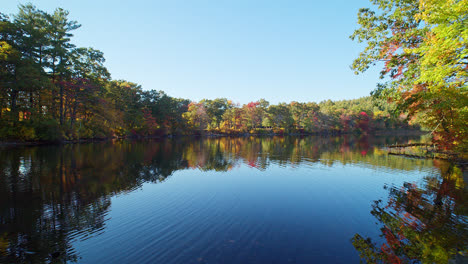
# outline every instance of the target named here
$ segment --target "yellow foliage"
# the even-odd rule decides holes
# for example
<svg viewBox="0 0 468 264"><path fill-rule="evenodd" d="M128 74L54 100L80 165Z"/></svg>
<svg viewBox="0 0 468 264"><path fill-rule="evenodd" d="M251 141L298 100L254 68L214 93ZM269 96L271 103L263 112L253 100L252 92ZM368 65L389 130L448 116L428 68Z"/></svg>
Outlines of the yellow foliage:
<svg viewBox="0 0 468 264"><path fill-rule="evenodd" d="M7 253L7 251L9 244L7 237L7 233L3 233L0 237L0 254L1 256L5 256Z"/></svg>

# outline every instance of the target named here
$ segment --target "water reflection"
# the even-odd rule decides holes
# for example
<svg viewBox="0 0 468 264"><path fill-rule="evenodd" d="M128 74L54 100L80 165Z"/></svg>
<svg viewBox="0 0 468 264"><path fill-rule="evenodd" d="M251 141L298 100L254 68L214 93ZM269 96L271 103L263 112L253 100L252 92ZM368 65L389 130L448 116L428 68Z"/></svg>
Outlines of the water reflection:
<svg viewBox="0 0 468 264"><path fill-rule="evenodd" d="M462 172L459 167L442 162L435 161L435 165L440 169L441 174L433 174L425 177L423 186L419 186L413 183L406 183L402 186L385 186L389 194L388 202L384 204L381 200L374 201L371 214L379 221L382 241L375 242L369 237L365 238L357 233L352 239L353 246L359 251L360 257L368 263L448 263L454 261L453 263L466 263L468 259L468 191L463 180Z"/></svg>
<svg viewBox="0 0 468 264"><path fill-rule="evenodd" d="M444 255L451 255L456 248L467 248L459 241L466 241L466 189L458 168L442 163L434 163L429 160L416 160L384 155L377 146L396 142L393 138L343 137L332 138L310 137L276 137L272 138L233 138L158 140L132 142L124 141L90 144L38 147L5 148L0 151L0 241L0 262L12 263L74 262L79 261L80 254L72 246L74 240L89 238L98 235L105 229L111 204L111 198L117 194L130 192L141 187L146 182L160 183L178 170L195 169L206 171L228 171L243 166L266 171L271 164L283 167L312 166L332 166L336 164L352 164L380 170L410 171L415 169L433 171L433 175L428 176L425 189L407 183L402 189L398 186L387 187L390 193L390 203L386 208L377 202L372 212L385 226L385 234L391 234L394 241L401 240L398 250L391 244L378 250L373 243L356 234L353 242L364 259L384 259L383 255L407 256L407 260L413 258L411 252L420 250L434 241L434 247L452 250ZM405 250L414 236L423 237L416 248ZM427 230L434 230L423 236Z"/></svg>

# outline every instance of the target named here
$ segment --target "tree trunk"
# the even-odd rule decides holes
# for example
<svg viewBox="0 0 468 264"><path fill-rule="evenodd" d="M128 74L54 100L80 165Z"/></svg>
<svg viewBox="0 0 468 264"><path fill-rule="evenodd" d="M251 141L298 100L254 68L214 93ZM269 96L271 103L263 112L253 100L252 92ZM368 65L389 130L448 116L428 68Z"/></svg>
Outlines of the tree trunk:
<svg viewBox="0 0 468 264"><path fill-rule="evenodd" d="M59 120L61 127L63 124L64 117L63 115L64 103L63 98L64 94L64 90L62 85L59 85L60 92L59 93L60 98L59 99L60 103L59 110Z"/></svg>
<svg viewBox="0 0 468 264"><path fill-rule="evenodd" d="M12 89L12 92L10 98L10 102L12 117L13 115L15 122L18 118L17 103L18 91L14 89Z"/></svg>
<svg viewBox="0 0 468 264"><path fill-rule="evenodd" d="M78 103L76 99L73 104L73 106L71 110L70 117L70 127L73 132L73 128L76 120L76 111Z"/></svg>
<svg viewBox="0 0 468 264"><path fill-rule="evenodd" d="M32 109L34 108L34 104L33 91L30 91L29 98L30 108Z"/></svg>
<svg viewBox="0 0 468 264"><path fill-rule="evenodd" d="M12 116L14 118L14 122L18 120L17 101L18 95L18 91L15 87L17 86L16 75L16 70L15 72L15 78L13 82L12 89L10 97L10 108Z"/></svg>

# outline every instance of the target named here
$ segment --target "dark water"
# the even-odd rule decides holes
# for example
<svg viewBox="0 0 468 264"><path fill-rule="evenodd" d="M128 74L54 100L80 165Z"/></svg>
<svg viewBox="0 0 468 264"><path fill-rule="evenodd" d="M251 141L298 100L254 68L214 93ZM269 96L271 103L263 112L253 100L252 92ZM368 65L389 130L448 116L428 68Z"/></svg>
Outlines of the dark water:
<svg viewBox="0 0 468 264"><path fill-rule="evenodd" d="M359 263L361 258L371 263L446 263L450 261L466 262L468 235L467 177L462 168L440 161L413 159L387 155L377 148L385 144L408 141L402 138L360 138L281 137L275 138L249 138L187 139L135 142L125 141L76 145L0 148L0 263L58 263L67 262L90 263Z"/></svg>

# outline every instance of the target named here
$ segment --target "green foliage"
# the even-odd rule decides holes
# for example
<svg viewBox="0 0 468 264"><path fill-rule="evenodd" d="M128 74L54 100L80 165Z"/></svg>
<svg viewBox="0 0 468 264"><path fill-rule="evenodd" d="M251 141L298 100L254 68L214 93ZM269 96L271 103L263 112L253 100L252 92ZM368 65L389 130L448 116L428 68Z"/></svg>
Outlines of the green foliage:
<svg viewBox="0 0 468 264"><path fill-rule="evenodd" d="M188 109L187 112L183 113L183 118L185 118L188 124L192 129L197 130L202 130L206 129L209 123L210 119L210 117L208 116L206 108L203 103L193 103L193 102L188 105Z"/></svg>
<svg viewBox="0 0 468 264"><path fill-rule="evenodd" d="M49 118L45 119L43 119L33 120L33 125L35 132L36 136L36 140L55 141L56 141L60 140L62 136L59 124L56 120Z"/></svg>
<svg viewBox="0 0 468 264"><path fill-rule="evenodd" d="M231 107L227 99L223 98L218 98L213 100L203 99L203 100L199 102L205 107L207 115L210 120L210 123L215 126L217 129L222 121L222 117L226 111L227 110Z"/></svg>
<svg viewBox="0 0 468 264"><path fill-rule="evenodd" d="M296 102L271 105L263 99L239 106L224 98L204 99L199 102L191 102L185 99L173 98L162 91L152 90L143 90L141 86L135 83L123 80L111 80L109 72L104 65L105 60L103 52L93 48L76 47L72 41L72 32L81 26L77 22L69 19L68 11L58 8L50 14L30 4L19 6L18 14L10 18L0 13L0 121L3 125L0 129L0 140L71 140L116 137L141 137L162 136L168 134L196 134L208 132L214 133L239 134L250 133L254 134L315 133L364 133L391 128L407 127L406 121L397 115L393 104L369 97L345 101L313 103L304 103Z"/></svg>
<svg viewBox="0 0 468 264"><path fill-rule="evenodd" d="M51 141L56 141L60 139L62 135L60 130L59 125L55 120L46 118L40 119L36 119L21 121L5 118L0 121L0 134L4 139L11 140L15 140L32 141L36 140Z"/></svg>
<svg viewBox="0 0 468 264"><path fill-rule="evenodd" d="M397 115L395 104L373 97L364 97L355 100L331 101L325 101L318 104L293 102L289 104L281 103L277 105L271 105L263 99L256 102L252 102L241 107L229 104L223 112L220 124L210 115L207 106L211 100L203 100L198 103L191 103L187 112L183 114L191 128L197 130L208 130L215 133L235 134L240 133L262 134L305 133L370 133L374 131L382 131L388 129L417 129L418 125L408 125L408 121L405 116Z"/></svg>
<svg viewBox="0 0 468 264"><path fill-rule="evenodd" d="M384 188L389 190L388 204L384 205L380 200L373 202L371 214L380 222L383 242L380 247L369 238L365 239L357 233L352 239L353 246L358 250L362 259L369 263L412 263L417 260L423 263L449 263L455 259L457 255L465 255L468 241L466 220L463 219L466 214L466 200L468 193L464 187L462 171L452 164L440 163L441 178L430 175L424 179L424 186L419 186L414 183L405 183L403 187L396 187Z"/></svg>
<svg viewBox="0 0 468 264"><path fill-rule="evenodd" d="M388 78L386 83L379 85L373 95L396 102L399 111L408 114L413 120L417 120L433 132L434 142L439 144L439 148L464 152L468 151L468 129L466 125L468 101L468 50L468 0L371 0L379 11L374 11L370 9L361 9L358 14L358 23L360 27L350 36L353 40L366 43L366 47L355 61L352 66L357 74L380 62L385 64L381 74L381 78Z"/></svg>

